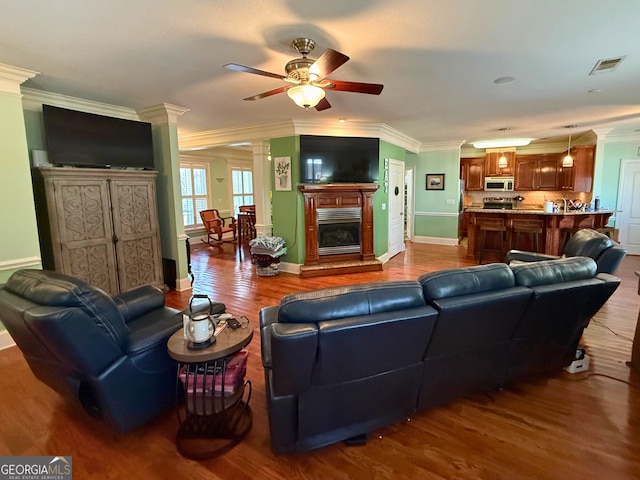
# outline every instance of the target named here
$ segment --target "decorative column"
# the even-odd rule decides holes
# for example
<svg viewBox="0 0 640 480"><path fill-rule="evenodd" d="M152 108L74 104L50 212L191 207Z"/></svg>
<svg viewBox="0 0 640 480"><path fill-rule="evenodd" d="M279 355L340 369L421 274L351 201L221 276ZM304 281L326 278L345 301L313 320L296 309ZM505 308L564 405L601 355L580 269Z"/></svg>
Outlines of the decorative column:
<svg viewBox="0 0 640 480"><path fill-rule="evenodd" d="M30 165L20 85L27 80L36 76L38 72L0 63L0 202L4 205L0 212L0 223L3 227L0 234L0 283L4 283L13 272L22 268L41 268L40 252L31 177Z"/></svg>
<svg viewBox="0 0 640 480"><path fill-rule="evenodd" d="M253 174L254 202L256 205L256 234L260 236L264 235L268 236L272 235L273 227L271 217L270 181L272 173L272 163L270 159L270 145L269 141L260 140L252 142L253 152Z"/></svg>
<svg viewBox="0 0 640 480"><path fill-rule="evenodd" d="M152 123L152 131L154 146L155 166L158 174L156 187L160 234L163 261L167 260L176 262L176 289L180 291L191 288L191 284L187 274L188 267L186 249L186 236L184 230L181 196L180 175L180 159L178 142L177 127L178 118L190 109L165 103L143 109L138 111L139 119Z"/></svg>

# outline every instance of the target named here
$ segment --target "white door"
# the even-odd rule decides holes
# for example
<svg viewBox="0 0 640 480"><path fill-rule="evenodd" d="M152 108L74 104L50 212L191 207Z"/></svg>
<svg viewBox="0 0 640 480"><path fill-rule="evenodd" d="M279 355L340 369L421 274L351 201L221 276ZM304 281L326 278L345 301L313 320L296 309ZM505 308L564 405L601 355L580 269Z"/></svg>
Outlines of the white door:
<svg viewBox="0 0 640 480"><path fill-rule="evenodd" d="M617 210L621 212L616 215L616 225L619 229L619 240L622 246L626 247L629 254L640 255L640 161L636 160L623 160L621 167L619 199Z"/></svg>
<svg viewBox="0 0 640 480"><path fill-rule="evenodd" d="M405 250L404 235L404 163L397 160L389 159L389 188L388 192L389 196L388 214L389 218L388 241L388 253L390 258Z"/></svg>
<svg viewBox="0 0 640 480"><path fill-rule="evenodd" d="M414 218L413 213L413 188L414 184L413 177L413 166L405 171L405 189L406 194L405 199L405 236L409 241L413 241L413 230L414 232L413 223Z"/></svg>

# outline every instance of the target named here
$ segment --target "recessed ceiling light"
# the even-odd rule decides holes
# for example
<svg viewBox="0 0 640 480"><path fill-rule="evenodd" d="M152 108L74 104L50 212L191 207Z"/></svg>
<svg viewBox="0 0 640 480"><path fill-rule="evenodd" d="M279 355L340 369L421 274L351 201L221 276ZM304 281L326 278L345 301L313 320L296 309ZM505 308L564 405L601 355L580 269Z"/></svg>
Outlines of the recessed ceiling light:
<svg viewBox="0 0 640 480"><path fill-rule="evenodd" d="M592 89L587 92L589 93L600 93L602 90L598 88L594 89Z"/></svg>
<svg viewBox="0 0 640 480"><path fill-rule="evenodd" d="M341 123L346 123L347 121L347 119L345 118L340 118L338 121Z"/></svg>
<svg viewBox="0 0 640 480"><path fill-rule="evenodd" d="M494 83L497 84L506 84L515 82L516 78L511 76L503 76L505 77L500 77L494 80Z"/></svg>

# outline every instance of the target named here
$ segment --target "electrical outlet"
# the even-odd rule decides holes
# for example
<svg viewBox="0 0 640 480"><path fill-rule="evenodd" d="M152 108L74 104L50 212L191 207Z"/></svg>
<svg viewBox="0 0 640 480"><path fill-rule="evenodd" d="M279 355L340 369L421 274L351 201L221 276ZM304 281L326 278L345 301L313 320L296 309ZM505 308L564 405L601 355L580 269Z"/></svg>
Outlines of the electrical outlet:
<svg viewBox="0 0 640 480"><path fill-rule="evenodd" d="M382 210L386 210L386 203L382 203L384 204L381 204L381 208Z"/></svg>
<svg viewBox="0 0 640 480"><path fill-rule="evenodd" d="M455 200L453 199L446 199L446 204L449 205L453 205L455 204Z"/></svg>

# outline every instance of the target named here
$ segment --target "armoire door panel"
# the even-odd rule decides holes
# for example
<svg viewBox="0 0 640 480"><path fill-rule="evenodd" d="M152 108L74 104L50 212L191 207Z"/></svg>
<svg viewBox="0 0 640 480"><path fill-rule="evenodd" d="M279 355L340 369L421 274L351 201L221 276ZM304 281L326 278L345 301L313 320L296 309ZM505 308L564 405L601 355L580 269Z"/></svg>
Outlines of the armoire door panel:
<svg viewBox="0 0 640 480"><path fill-rule="evenodd" d="M163 285L161 266L159 261L161 257L155 199L155 178L144 178L142 179L120 179L112 180L110 188L116 251L118 266L118 274L121 291L126 291L141 285L152 284L159 286Z"/></svg>
<svg viewBox="0 0 640 480"><path fill-rule="evenodd" d="M117 277L114 275L116 262L112 238L112 229L107 181L96 181L60 179L53 181L53 187L56 193L55 202L57 225L53 230L60 246L60 255L56 264L60 262L60 270L71 275L82 279L112 294L118 293Z"/></svg>

